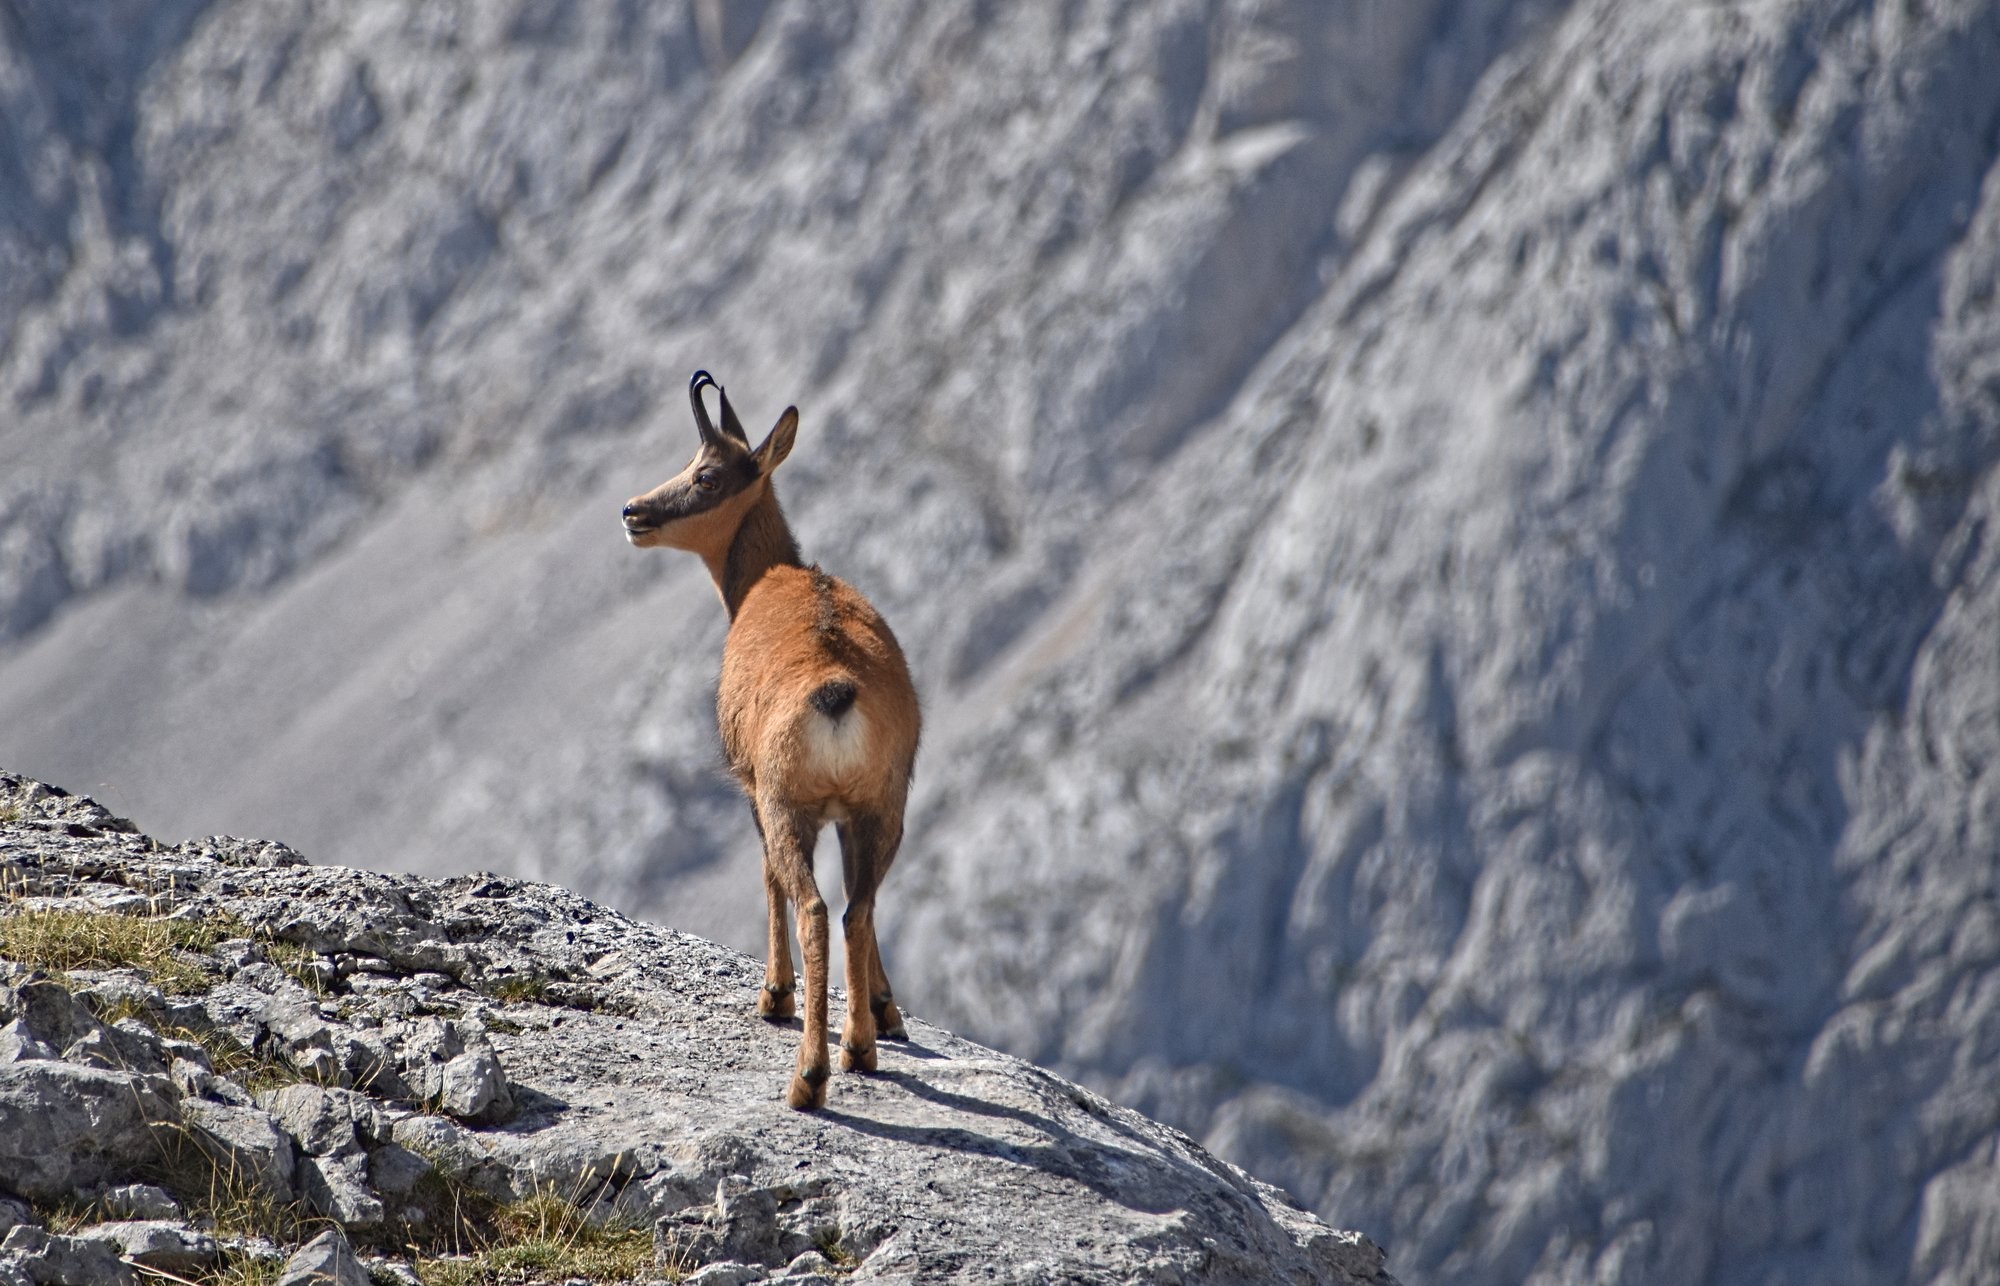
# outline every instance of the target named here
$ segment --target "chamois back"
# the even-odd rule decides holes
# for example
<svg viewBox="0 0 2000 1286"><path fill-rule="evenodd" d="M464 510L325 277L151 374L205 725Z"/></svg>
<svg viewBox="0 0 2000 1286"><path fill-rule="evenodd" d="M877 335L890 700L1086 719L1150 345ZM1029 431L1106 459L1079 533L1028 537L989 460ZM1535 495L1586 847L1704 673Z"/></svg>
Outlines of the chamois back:
<svg viewBox="0 0 2000 1286"><path fill-rule="evenodd" d="M859 810L902 809L920 734L920 714L903 654L886 622L856 590L816 568L773 567L744 596L725 645L717 708L730 767L748 791L779 789L799 803L840 817Z"/></svg>

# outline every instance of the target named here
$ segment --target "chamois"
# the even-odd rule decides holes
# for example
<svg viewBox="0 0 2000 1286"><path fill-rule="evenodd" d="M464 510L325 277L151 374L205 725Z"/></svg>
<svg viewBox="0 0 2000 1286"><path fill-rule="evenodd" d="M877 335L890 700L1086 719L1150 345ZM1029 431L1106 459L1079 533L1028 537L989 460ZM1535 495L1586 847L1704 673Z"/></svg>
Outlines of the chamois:
<svg viewBox="0 0 2000 1286"><path fill-rule="evenodd" d="M795 976L790 941L789 906L798 910L806 992L804 1031L786 1101L801 1111L823 1107L829 1070L826 1040L828 921L813 872L815 839L824 823L834 822L840 843L847 903L844 919L848 1008L841 1041L843 1070L875 1071L877 1038L904 1039L904 1025L882 965L873 925L876 894L898 851L920 729L919 706L903 653L885 621L859 592L815 566L806 567L777 499L771 475L793 449L798 420L797 407L787 407L761 446L752 449L725 392L706 371L696 371L688 386L700 443L694 458L677 476L625 504L621 516L631 545L685 549L703 558L730 618L717 697L718 723L728 766L749 799L764 848L763 872L768 904L768 956L756 1012L772 1022L793 1016ZM711 385L720 397L722 429L712 423L702 394Z"/></svg>

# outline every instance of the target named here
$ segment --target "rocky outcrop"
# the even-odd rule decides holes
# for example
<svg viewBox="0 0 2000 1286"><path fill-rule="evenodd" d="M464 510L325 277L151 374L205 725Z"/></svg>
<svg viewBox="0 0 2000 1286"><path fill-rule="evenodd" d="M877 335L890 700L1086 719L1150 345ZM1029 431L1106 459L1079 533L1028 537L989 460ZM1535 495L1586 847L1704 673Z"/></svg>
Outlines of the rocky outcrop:
<svg viewBox="0 0 2000 1286"><path fill-rule="evenodd" d="M910 1040L886 1045L879 1075L841 1077L824 1112L802 1116L781 1103L794 1036L753 1017L761 964L700 940L634 922L559 889L482 875L443 882L309 866L282 845L221 839L163 848L90 801L0 773L0 1031L0 1206L14 1225L0 1244L0 1283L136 1281L135 1267L197 1277L237 1258L282 1261L282 1281L383 1281L462 1252L501 1255L511 1209L562 1207L587 1226L641 1230L640 1277L704 1282L927 1280L1390 1283L1381 1252L1361 1236L1336 1231L1179 1134L1036 1068L913 1021ZM132 935L158 928L171 944L152 955Z"/></svg>
<svg viewBox="0 0 2000 1286"><path fill-rule="evenodd" d="M1433 1282L2000 1280L1995 1182L2000 812L2000 375L2000 5L1993 0L1805 0L1676 6L1633 0L1091 0L1051 4L678 0L636 5L18 0L0 10L0 761L96 791L162 834L283 834L325 862L542 878L747 951L761 940L755 833L715 762L710 695L723 620L700 568L624 547L616 507L687 458L686 374L712 367L750 419L804 411L782 492L808 554L867 590L910 651L928 717L908 840L882 898L881 932L900 996L955 1030L1084 1080L1394 1246L1404 1275Z"/></svg>

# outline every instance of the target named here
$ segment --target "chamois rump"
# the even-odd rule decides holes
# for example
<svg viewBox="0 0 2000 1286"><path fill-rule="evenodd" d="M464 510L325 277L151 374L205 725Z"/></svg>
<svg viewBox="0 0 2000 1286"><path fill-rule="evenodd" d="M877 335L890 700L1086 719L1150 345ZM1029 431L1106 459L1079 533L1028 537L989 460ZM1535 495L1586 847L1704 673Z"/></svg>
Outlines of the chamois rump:
<svg viewBox="0 0 2000 1286"><path fill-rule="evenodd" d="M773 1022L791 1018L795 1010L789 910L797 907L806 989L805 1027L786 1101L801 1111L823 1107L829 1070L826 1042L828 914L813 876L813 852L820 827L833 822L840 844L847 901L844 919L848 1008L841 1041L843 1070L875 1071L877 1038L903 1039L904 1026L881 962L874 926L876 894L897 853L920 730L919 705L902 651L886 623L860 593L814 566L806 566L774 492L772 474L794 447L798 410L788 406L760 447L752 448L724 391L706 371L696 371L688 387L700 442L694 458L679 474L623 506L623 524L632 545L694 551L706 564L730 618L716 705L727 764L751 803L764 848L763 871L768 903L768 955L757 1012ZM712 385L720 396L721 429L709 417L702 390Z"/></svg>

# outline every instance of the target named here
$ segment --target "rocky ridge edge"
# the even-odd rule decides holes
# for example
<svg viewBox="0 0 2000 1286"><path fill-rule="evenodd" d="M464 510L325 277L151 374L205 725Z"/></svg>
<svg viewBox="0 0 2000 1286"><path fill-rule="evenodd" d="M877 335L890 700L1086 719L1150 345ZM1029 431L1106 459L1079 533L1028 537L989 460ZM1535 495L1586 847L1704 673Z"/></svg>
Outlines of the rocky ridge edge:
<svg viewBox="0 0 2000 1286"><path fill-rule="evenodd" d="M886 1046L880 1075L840 1077L824 1113L794 1114L778 1098L793 1034L750 1017L761 965L701 939L635 922L554 887L480 875L443 881L312 866L283 844L218 837L165 848L89 799L0 772L0 1284L120 1282L214 1274L236 1260L283 1260L282 1281L487 1280L460 1240L480 1230L467 1213L551 1199L594 1227L652 1228L652 1276L717 1286L769 1280L1389 1281L1382 1251L1361 1235L1336 1231L1179 1134L1034 1067L913 1021L910 1042ZM29 929L110 923L164 933L160 966L36 968Z"/></svg>

